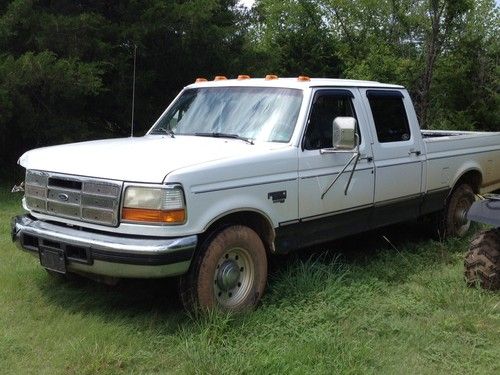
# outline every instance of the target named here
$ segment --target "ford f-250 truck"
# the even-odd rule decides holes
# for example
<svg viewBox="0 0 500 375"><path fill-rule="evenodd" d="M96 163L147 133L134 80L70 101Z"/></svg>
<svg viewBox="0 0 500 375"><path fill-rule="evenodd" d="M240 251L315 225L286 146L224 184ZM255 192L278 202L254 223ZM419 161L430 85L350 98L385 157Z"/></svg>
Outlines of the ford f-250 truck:
<svg viewBox="0 0 500 375"><path fill-rule="evenodd" d="M466 214L477 194L500 188L500 133L437 131L421 131L409 94L402 86L354 80L267 77L261 80L242 76L235 79L198 80L184 89L143 137L103 140L36 149L23 154L18 162L26 169L24 207L29 212L12 220L12 238L22 249L39 257L41 265L52 273L76 273L94 277L123 278L155 278L180 275L181 300L189 307L242 310L256 305L266 288L268 257L375 228L432 214L441 216L439 229L443 235L463 235L470 226Z"/></svg>

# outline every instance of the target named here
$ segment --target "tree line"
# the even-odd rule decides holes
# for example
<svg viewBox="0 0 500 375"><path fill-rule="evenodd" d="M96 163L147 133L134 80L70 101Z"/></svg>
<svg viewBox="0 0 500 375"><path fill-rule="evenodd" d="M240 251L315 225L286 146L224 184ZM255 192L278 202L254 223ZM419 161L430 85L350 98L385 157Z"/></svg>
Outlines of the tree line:
<svg viewBox="0 0 500 375"><path fill-rule="evenodd" d="M421 125L425 128L499 130L499 70L500 33L499 10L494 0L258 0L250 10L234 0L10 0L0 0L0 167L3 172L10 170L21 153L31 148L60 143L106 137L129 135L134 45L137 46L136 118L136 134L143 134L182 87L201 77L212 78L216 75L261 77L269 73L285 76L333 77L372 80L402 84L408 88L415 103Z"/></svg>

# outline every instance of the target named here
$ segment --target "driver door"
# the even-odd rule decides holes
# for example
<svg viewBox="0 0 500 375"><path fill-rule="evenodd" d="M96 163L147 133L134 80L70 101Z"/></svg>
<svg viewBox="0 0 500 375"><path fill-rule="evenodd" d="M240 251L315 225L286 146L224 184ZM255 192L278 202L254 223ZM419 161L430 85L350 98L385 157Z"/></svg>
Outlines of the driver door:
<svg viewBox="0 0 500 375"><path fill-rule="evenodd" d="M307 227L304 233L310 237L305 245L317 243L351 234L367 229L369 225L369 218L374 197L374 165L369 134L362 134L359 130L359 121L365 121L358 89L317 89L314 94L308 121L302 144L302 151L299 155L299 219ZM322 198L323 194L347 163L354 153L336 152L325 153L320 150L332 148L332 125L335 118L341 116L353 117L357 120L360 139L359 149L361 156L352 177L352 180L346 194L345 189L353 167L353 162Z"/></svg>

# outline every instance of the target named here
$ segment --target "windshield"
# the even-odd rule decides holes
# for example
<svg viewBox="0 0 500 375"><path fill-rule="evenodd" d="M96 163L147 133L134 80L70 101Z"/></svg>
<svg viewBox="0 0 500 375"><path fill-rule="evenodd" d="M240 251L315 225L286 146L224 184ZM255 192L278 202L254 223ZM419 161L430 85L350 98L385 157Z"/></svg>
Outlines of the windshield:
<svg viewBox="0 0 500 375"><path fill-rule="evenodd" d="M296 123L302 100L302 90L281 88L243 87L211 87L209 88L198 88L185 90L168 111L157 122L150 134L172 133L186 135L231 135L251 140L274 142L289 142Z"/></svg>

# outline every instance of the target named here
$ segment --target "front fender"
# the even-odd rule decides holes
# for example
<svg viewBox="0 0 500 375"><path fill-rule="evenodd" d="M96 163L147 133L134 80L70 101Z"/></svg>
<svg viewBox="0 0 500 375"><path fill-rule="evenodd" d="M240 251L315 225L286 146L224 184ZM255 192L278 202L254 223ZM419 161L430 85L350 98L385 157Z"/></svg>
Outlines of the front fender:
<svg viewBox="0 0 500 375"><path fill-rule="evenodd" d="M190 217L190 226L200 232L204 231L213 223L222 217L235 212L248 211L255 212L265 217L273 228L279 227L279 223L296 219L298 207L297 196L297 180L287 181L263 184L254 186L223 190L197 193L192 193L190 197L190 207L195 208L193 213ZM272 200L272 192L286 192L286 198L281 200Z"/></svg>

